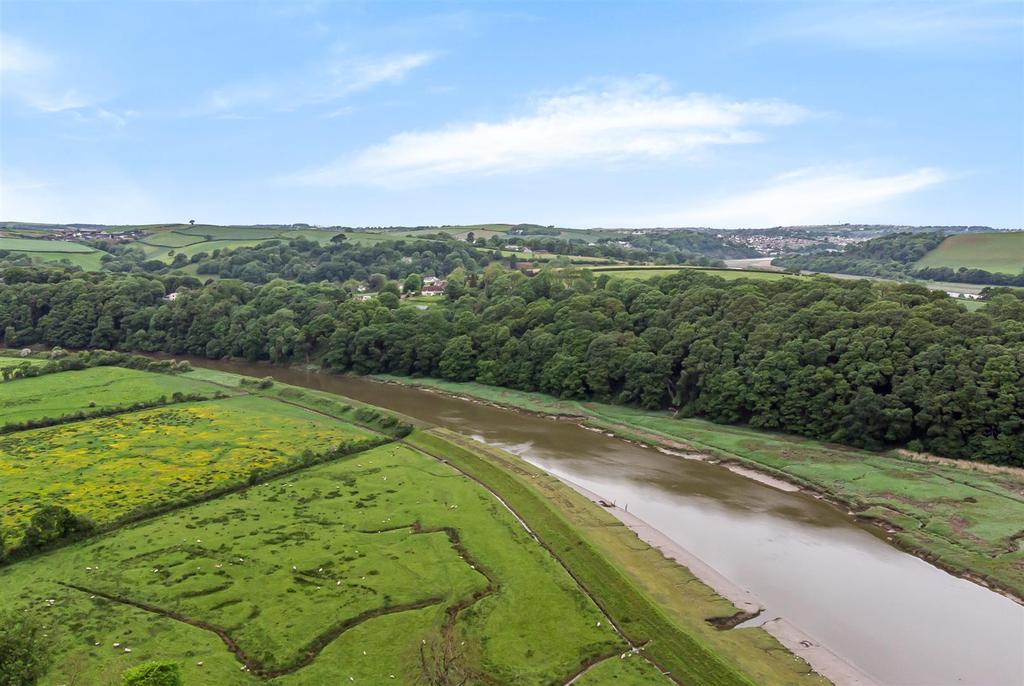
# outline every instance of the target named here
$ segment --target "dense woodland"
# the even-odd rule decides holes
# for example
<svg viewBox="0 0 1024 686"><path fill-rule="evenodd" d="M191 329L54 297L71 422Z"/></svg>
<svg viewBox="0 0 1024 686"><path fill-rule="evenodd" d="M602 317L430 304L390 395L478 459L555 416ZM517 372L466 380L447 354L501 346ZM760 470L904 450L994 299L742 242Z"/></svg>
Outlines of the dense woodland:
<svg viewBox="0 0 1024 686"><path fill-rule="evenodd" d="M915 263L940 244L946 236L939 232L922 233L903 233L893 234L850 245L841 253L815 253L775 258L773 265L799 270L901 279L908 278L1001 286L1024 286L1024 271L1018 275L995 273L980 269L937 267L915 268Z"/></svg>
<svg viewBox="0 0 1024 686"><path fill-rule="evenodd" d="M228 279L201 286L195 281L139 274L85 274L56 269L6 268L0 288L0 326L6 346L37 344L281 361L312 360L338 371L427 375L545 392L563 397L632 404L725 423L738 423L871 448L902 445L943 455L1024 466L1024 300L1008 292L995 292L982 312L970 312L943 294L915 286L815 278L768 281L726 281L702 273L685 272L644 282L597 277L585 270L545 271L532 277L492 264L479 273L456 267L445 303L423 311L404 305L392 291L366 302L354 302L347 287L327 281L307 284L277 279L261 286ZM171 302L163 298L184 283L191 286Z"/></svg>

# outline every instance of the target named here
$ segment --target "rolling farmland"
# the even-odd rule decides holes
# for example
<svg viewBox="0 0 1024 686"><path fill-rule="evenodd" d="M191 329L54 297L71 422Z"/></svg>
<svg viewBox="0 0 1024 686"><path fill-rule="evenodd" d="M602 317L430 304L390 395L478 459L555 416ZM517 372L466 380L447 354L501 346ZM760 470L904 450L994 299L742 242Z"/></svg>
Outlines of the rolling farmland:
<svg viewBox="0 0 1024 686"><path fill-rule="evenodd" d="M936 248L931 251L916 263L915 267L948 267L956 270L962 267L1016 275L1024 271L1024 232L980 233L967 233L948 237Z"/></svg>

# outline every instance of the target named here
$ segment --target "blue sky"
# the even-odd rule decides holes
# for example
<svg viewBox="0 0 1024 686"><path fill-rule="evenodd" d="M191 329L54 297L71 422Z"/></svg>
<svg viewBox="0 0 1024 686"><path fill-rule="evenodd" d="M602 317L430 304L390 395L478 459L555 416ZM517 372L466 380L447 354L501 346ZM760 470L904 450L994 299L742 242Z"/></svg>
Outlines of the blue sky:
<svg viewBox="0 0 1024 686"><path fill-rule="evenodd" d="M547 2L541 3L170 3L2 2L0 12L0 220L123 223L179 221L364 225L525 222L571 226L714 226L724 228L834 222L1024 225L1024 3Z"/></svg>

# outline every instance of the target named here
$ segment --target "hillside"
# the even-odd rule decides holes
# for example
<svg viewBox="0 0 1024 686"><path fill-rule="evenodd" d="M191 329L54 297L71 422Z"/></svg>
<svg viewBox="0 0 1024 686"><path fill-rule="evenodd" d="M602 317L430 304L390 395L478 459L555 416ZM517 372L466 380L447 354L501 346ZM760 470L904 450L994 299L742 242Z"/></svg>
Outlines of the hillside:
<svg viewBox="0 0 1024 686"><path fill-rule="evenodd" d="M993 232L991 233L973 233L950 236L915 264L919 268L931 267L936 268L948 267L955 270L960 268L979 269L991 272L1019 275L1024 269L1024 232Z"/></svg>

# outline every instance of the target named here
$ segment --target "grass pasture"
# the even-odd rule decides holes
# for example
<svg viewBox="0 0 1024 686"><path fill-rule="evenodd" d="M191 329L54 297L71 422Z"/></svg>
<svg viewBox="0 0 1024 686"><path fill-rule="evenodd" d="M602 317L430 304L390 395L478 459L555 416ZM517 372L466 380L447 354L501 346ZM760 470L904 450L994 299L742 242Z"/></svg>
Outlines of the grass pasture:
<svg viewBox="0 0 1024 686"><path fill-rule="evenodd" d="M981 269L987 271L1017 275L1024 271L1024 231L1013 232L967 233L947 237L940 245L928 253L916 263L915 267L948 267L955 270L961 267Z"/></svg>
<svg viewBox="0 0 1024 686"><path fill-rule="evenodd" d="M0 570L0 604L35 608L51 621L61 656L46 683L67 679L68 665L82 665L91 678L153 658L178 659L188 683L244 684L272 682L285 684L360 683L415 683L419 641L437 632L457 607L455 632L479 654L480 665L500 683L564 683L587 659L618 655L625 645L563 569L528 534L505 508L475 483L441 463L402 445L389 445L179 511ZM184 618L221 631L237 643L249 670L244 670L213 631L182 622Z"/></svg>
<svg viewBox="0 0 1024 686"><path fill-rule="evenodd" d="M57 264L66 264L78 267L86 271L99 271L102 265L101 258L105 253L90 246L66 241L56 241L39 239L0 237L0 250L6 250L15 256L24 255L30 258L34 263Z"/></svg>
<svg viewBox="0 0 1024 686"><path fill-rule="evenodd" d="M596 266L589 268L598 276L605 274L616 277L638 279L646 279L657 277L671 276L683 270L692 270L728 280L744 279L765 280L775 280L787 278L787 274L754 270L723 269L685 266L672 267L668 266Z"/></svg>
<svg viewBox="0 0 1024 686"><path fill-rule="evenodd" d="M176 233L202 237L209 241L224 240L269 240L290 233L287 229L279 228L228 226L196 225L176 229Z"/></svg>
<svg viewBox="0 0 1024 686"><path fill-rule="evenodd" d="M63 253L87 253L94 252L94 249L86 245L66 241L42 240L19 238L0 237L0 250L40 253L46 252Z"/></svg>
<svg viewBox="0 0 1024 686"><path fill-rule="evenodd" d="M277 383L256 385L228 372L199 369L175 377L114 368L94 368L88 372L65 372L0 384L0 397L27 411L54 413L92 398L109 405L170 390L169 382L189 392L217 389L236 394L229 398L184 403L0 436L0 525L10 538L41 503L60 504L109 526L103 533L0 567L0 604L42 617L56 654L44 684L117 684L122 670L151 659L172 660L181 666L186 683L310 685L352 683L421 683L421 651L447 641L476 684L569 684L619 684L668 683L659 670L670 670L678 682L726 686L757 683L818 685L822 682L761 629L718 631L705 620L733 615L736 608L649 546L614 518L552 477L498 450L331 393ZM320 451L341 441L383 438L355 423L405 438L248 485L253 469L290 465L306 450ZM417 424L421 429L405 437L398 422ZM62 402L53 397L63 383L72 396ZM146 511L160 513L132 520L127 515Z"/></svg>
<svg viewBox="0 0 1024 686"><path fill-rule="evenodd" d="M158 400L162 395L169 398L175 393L200 393L211 396L220 389L212 385L184 378L177 375L149 373L120 367L102 366L10 381L0 385L0 426L48 417L55 418L81 411L85 412ZM9 358L0 358L1 367ZM46 360L31 360L42 364ZM24 361L11 357L11 361Z"/></svg>
<svg viewBox="0 0 1024 686"><path fill-rule="evenodd" d="M41 505L56 504L93 519L99 525L111 523L140 510L164 507L244 483L254 469L271 469L287 465L306 450L320 452L343 441L371 438L369 431L296 407L249 396L173 405L133 413L8 434L0 437L0 480L5 485L0 520L11 544L33 514Z"/></svg>
<svg viewBox="0 0 1024 686"><path fill-rule="evenodd" d="M138 243L150 246L158 247L179 248L189 245L206 241L205 237L181 233L177 231L164 231L150 235L136 241Z"/></svg>
<svg viewBox="0 0 1024 686"><path fill-rule="evenodd" d="M265 241L277 239L285 241L301 237L321 243L329 242L338 232L324 230L251 227L213 226L198 225L194 226L181 226L152 233L136 242L145 251L147 259L156 259L170 263L178 253L190 257L201 252L211 254L215 250L233 249L241 247L253 247Z"/></svg>

